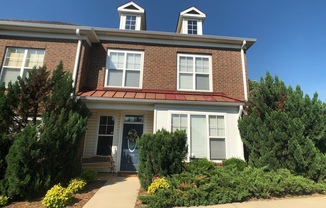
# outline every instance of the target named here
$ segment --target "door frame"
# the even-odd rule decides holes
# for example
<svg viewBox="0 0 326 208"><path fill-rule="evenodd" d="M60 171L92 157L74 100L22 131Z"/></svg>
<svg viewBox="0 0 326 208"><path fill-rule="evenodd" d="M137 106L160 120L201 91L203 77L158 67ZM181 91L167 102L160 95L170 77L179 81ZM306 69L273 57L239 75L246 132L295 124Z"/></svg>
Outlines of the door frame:
<svg viewBox="0 0 326 208"><path fill-rule="evenodd" d="M116 171L118 172L120 171L121 163L122 141L123 137L124 123L125 125L124 119L126 115L132 115L139 116L143 116L143 133L146 133L145 128L146 130L147 120L146 115L146 111L124 111L121 113L120 122L120 127L118 141L117 153L116 164Z"/></svg>

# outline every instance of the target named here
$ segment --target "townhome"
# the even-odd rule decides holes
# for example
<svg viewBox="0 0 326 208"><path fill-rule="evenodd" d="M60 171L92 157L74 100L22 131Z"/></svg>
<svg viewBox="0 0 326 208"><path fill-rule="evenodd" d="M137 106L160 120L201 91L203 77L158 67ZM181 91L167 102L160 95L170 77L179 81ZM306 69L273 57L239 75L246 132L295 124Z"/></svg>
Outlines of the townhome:
<svg viewBox="0 0 326 208"><path fill-rule="evenodd" d="M116 171L138 171L138 150L136 140L144 133L153 133L162 128L172 131L179 129L186 130L188 138L188 154L186 160L190 161L194 158L206 158L212 161L218 162L231 157L244 158L243 146L237 125L245 101L248 93L246 52L254 43L256 39L205 35L203 30L206 14L194 6L180 12L175 33L167 32L158 32L147 30L145 9L133 2L129 2L117 8L120 19L120 25L118 29L83 26L54 22L16 21L0 20L0 56L1 60L0 82L14 81L19 76L25 77L27 72L35 66L46 65L49 70L54 69L61 59L65 68L72 73L76 92L91 110L92 115L88 122L88 126L83 145L83 156L104 155L112 155L116 163Z"/></svg>

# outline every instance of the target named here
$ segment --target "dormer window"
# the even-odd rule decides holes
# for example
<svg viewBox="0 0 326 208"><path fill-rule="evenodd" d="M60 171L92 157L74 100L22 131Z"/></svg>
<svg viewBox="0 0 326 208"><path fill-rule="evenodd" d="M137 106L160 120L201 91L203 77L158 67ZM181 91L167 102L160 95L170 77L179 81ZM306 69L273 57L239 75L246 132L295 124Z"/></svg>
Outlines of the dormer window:
<svg viewBox="0 0 326 208"><path fill-rule="evenodd" d="M118 6L118 11L120 18L120 29L131 30L146 30L145 15L145 10L141 7L135 3L131 1L131 2L125 4L119 7Z"/></svg>
<svg viewBox="0 0 326 208"><path fill-rule="evenodd" d="M197 21L195 20L188 20L188 34L197 34Z"/></svg>
<svg viewBox="0 0 326 208"><path fill-rule="evenodd" d="M177 28L177 33L185 34L189 34L202 35L203 33L202 25L206 17L206 15L195 7L191 7L191 8L185 10L181 12L180 13Z"/></svg>
<svg viewBox="0 0 326 208"><path fill-rule="evenodd" d="M126 18L125 29L134 30L136 29L136 16L132 15L126 15Z"/></svg>

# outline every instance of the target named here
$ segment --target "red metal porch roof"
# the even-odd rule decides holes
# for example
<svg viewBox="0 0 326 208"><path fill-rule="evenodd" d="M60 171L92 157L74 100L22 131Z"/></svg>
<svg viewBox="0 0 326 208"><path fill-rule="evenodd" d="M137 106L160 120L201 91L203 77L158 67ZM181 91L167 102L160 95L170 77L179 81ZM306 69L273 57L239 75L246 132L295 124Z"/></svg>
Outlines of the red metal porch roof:
<svg viewBox="0 0 326 208"><path fill-rule="evenodd" d="M128 99L143 100L141 99L149 100L153 100L160 101L158 100L177 101L188 101L209 102L244 102L236 98L232 98L228 96L223 93L209 93L203 92L205 93L187 92L172 91L164 90L143 90L145 89L140 90L118 89L94 89L96 90L85 91L81 91L77 94L81 97L92 98L99 98L97 99L105 98Z"/></svg>

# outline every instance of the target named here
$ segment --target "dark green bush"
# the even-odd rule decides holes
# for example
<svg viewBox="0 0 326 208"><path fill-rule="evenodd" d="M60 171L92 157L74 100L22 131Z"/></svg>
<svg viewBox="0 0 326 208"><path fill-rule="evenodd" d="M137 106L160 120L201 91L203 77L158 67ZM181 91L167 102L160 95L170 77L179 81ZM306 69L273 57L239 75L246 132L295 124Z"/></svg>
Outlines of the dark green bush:
<svg viewBox="0 0 326 208"><path fill-rule="evenodd" d="M186 171L196 174L201 174L208 175L213 174L217 167L217 164L214 162L206 160L208 159L202 158L204 159L198 159L194 161L189 163L185 163L185 167Z"/></svg>
<svg viewBox="0 0 326 208"><path fill-rule="evenodd" d="M97 174L96 170L90 168L82 170L81 175L80 173L80 178L81 178L87 182L87 183L95 179L97 175Z"/></svg>
<svg viewBox="0 0 326 208"><path fill-rule="evenodd" d="M167 176L171 175L175 173L181 173L183 169L183 161L186 155L186 135L185 131L176 131L171 133L163 129L158 131L154 134L143 134L141 138L137 141L139 149L139 162L138 175L142 187L147 190L148 186L151 184L153 176L157 174L161 176Z"/></svg>
<svg viewBox="0 0 326 208"><path fill-rule="evenodd" d="M38 137L37 130L35 126L27 126L24 131L19 133L15 136L15 140L6 158L8 165L6 172L2 190L5 193L3 193L11 198L18 197L31 197L37 193L45 191L50 187L51 175L47 174L46 165L45 167L42 160L44 155L43 155L41 150L41 146L38 141Z"/></svg>
<svg viewBox="0 0 326 208"><path fill-rule="evenodd" d="M318 183L300 176L292 175L289 170L283 169L275 171L269 171L265 168L255 168L247 167L241 171L233 168L222 166L221 168L217 168L208 175L196 174L186 171L180 174L175 174L167 178L170 187L166 189L159 189L154 195L148 196L141 196L140 199L150 207L155 207L196 206L205 206L210 205L244 201L253 198L265 198L291 196L302 195L317 193L326 193L326 185L324 182Z"/></svg>
<svg viewBox="0 0 326 208"><path fill-rule="evenodd" d="M229 167L233 168L233 167L240 171L244 170L248 165L247 164L244 160L237 158L229 158L231 159L227 159L223 161L222 165L225 167Z"/></svg>

